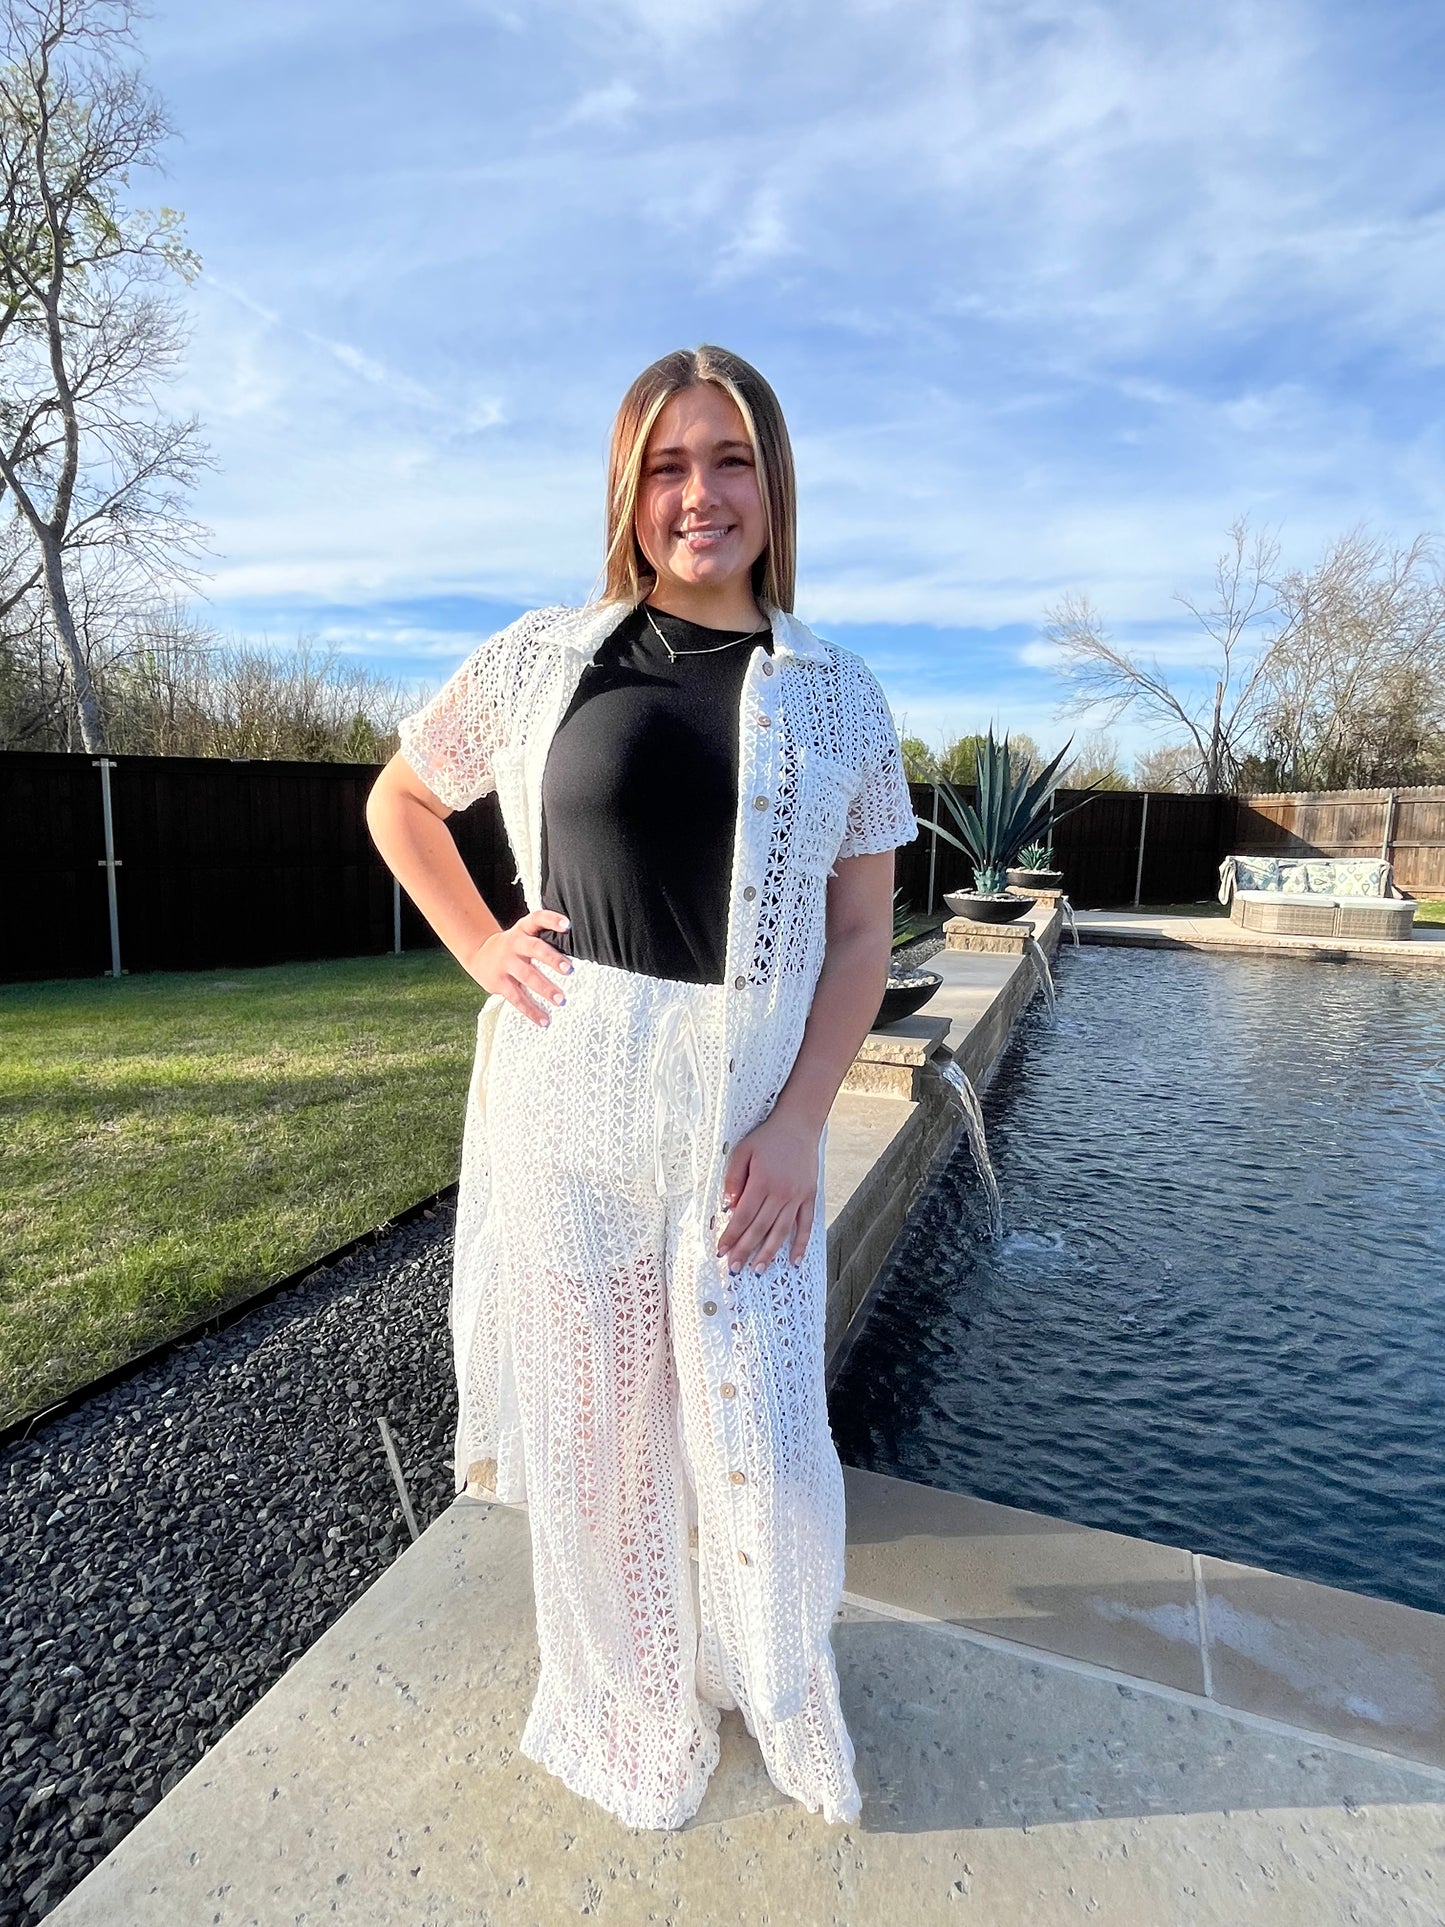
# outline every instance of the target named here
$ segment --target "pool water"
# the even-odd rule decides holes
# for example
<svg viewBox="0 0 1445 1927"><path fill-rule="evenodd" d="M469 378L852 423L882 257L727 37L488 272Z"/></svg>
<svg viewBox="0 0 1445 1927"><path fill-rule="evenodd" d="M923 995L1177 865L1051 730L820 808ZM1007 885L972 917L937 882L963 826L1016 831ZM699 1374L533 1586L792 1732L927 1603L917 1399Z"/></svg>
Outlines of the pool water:
<svg viewBox="0 0 1445 1927"><path fill-rule="evenodd" d="M1445 1612L1445 977L1392 967L1091 947L1060 953L1057 1024L1034 1000L983 1103L989 1142L1003 1193L1004 1236L988 1240L981 1185L962 1140L913 1210L829 1401L834 1434L845 1463Z"/></svg>

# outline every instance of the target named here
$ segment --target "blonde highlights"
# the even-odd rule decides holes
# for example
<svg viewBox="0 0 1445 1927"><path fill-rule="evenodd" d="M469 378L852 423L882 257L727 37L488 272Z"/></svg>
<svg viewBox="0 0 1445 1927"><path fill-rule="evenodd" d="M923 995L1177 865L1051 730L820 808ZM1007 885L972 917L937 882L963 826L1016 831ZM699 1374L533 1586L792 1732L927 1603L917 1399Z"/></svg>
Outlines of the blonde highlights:
<svg viewBox="0 0 1445 1927"><path fill-rule="evenodd" d="M752 592L761 601L792 612L796 572L796 482L790 440L778 398L763 376L740 356L705 343L694 350L674 350L644 369L626 391L614 421L609 452L605 559L601 599L640 603L656 579L635 535L637 502L647 442L663 408L675 393L712 382L733 400L743 420L755 460L766 530L766 545L752 568Z"/></svg>

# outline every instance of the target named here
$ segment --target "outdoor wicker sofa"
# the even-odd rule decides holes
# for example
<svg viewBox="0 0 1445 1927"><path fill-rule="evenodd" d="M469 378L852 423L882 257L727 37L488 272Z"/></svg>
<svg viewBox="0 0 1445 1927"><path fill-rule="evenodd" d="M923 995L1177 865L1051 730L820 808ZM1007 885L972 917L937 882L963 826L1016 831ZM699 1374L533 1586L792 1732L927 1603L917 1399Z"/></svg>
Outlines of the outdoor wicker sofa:
<svg viewBox="0 0 1445 1927"><path fill-rule="evenodd" d="M1415 902L1394 887L1391 865L1383 859L1310 857L1269 857L1233 855L1221 863L1219 901L1230 906L1231 919L1246 929L1275 934L1402 939L1412 935Z"/></svg>

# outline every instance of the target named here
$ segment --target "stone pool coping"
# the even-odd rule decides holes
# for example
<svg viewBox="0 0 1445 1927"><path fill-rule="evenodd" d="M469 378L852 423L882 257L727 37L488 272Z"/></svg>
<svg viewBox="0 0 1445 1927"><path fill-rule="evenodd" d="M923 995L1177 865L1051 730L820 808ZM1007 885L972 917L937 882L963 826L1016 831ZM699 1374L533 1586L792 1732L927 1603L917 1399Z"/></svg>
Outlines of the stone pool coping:
<svg viewBox="0 0 1445 1927"><path fill-rule="evenodd" d="M848 1467L847 1593L1181 1692L1193 1698L1413 1761L1445 1774L1445 1616L1249 1565Z"/></svg>
<svg viewBox="0 0 1445 1927"><path fill-rule="evenodd" d="M956 1100L930 1066L952 1056L978 1092L989 1087L1017 1021L1040 987L1035 965L1016 948L1000 953L946 949L931 956L926 965L944 980L920 1013L868 1036L844 1080L828 1119L825 1172L828 1280L825 1350L829 1379L834 1378L866 1315L869 1297L915 1200L961 1135L961 1119ZM1057 906L1040 906L1022 919L1046 956L1057 955L1064 920Z"/></svg>
<svg viewBox="0 0 1445 1927"><path fill-rule="evenodd" d="M1074 912L1079 935L1084 943L1155 948L1186 948L1337 961L1363 960L1385 961L1412 968L1445 969L1445 926L1417 926L1408 939L1314 937L1247 930L1226 917L1157 914L1146 910L1083 910Z"/></svg>

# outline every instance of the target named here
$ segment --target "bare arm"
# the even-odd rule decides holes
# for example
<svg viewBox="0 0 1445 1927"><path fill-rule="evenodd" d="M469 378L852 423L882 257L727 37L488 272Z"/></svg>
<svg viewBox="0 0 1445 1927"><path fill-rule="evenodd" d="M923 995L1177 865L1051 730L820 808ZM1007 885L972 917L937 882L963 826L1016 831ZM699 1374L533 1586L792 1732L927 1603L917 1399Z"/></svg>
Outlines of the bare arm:
<svg viewBox="0 0 1445 1927"><path fill-rule="evenodd" d="M724 1198L734 1206L716 1247L735 1273L750 1260L758 1271L766 1268L791 1235L792 1262L800 1262L809 1241L816 1205L818 1142L836 1094L863 1041L876 1020L886 982L892 942L893 850L840 859L827 890L825 955L799 1050L789 1075L768 1117L734 1147L725 1173Z"/></svg>
<svg viewBox="0 0 1445 1927"><path fill-rule="evenodd" d="M382 770L366 799L366 824L380 855L442 942L472 978L486 990L502 995L539 1023L547 1020L530 991L548 1002L559 1001L555 985L535 966L542 961L565 976L571 964L535 934L541 927L566 928L567 918L550 911L529 912L510 928L502 925L478 891L445 824L453 811L431 791L398 752Z"/></svg>
<svg viewBox="0 0 1445 1927"><path fill-rule="evenodd" d="M826 951L799 1052L775 1106L820 1134L841 1084L877 1017L888 975L893 929L894 851L839 859L826 898Z"/></svg>

